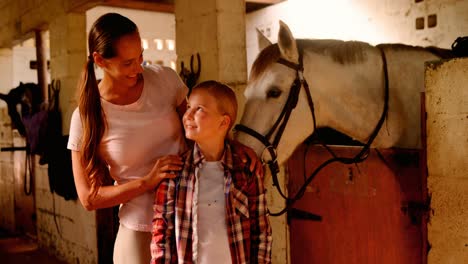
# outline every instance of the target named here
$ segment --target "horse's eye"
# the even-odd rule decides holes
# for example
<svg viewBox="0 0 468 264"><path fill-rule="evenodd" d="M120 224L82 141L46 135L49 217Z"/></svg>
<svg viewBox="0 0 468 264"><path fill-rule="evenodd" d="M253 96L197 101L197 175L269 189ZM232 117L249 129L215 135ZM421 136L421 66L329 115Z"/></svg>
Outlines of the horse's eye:
<svg viewBox="0 0 468 264"><path fill-rule="evenodd" d="M282 91L277 87L272 87L267 93L267 98L277 98L281 95Z"/></svg>

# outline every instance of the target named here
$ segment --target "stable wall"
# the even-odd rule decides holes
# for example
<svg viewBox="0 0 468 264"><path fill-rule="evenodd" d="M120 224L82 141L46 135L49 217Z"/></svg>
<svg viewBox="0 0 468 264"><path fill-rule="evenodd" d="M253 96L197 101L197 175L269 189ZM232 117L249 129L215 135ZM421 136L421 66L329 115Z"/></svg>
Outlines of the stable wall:
<svg viewBox="0 0 468 264"><path fill-rule="evenodd" d="M36 61L36 57L35 38L30 38L16 45L12 49L12 75L13 79L11 84L10 84L9 88L13 88L18 86L21 82L26 83L30 82L37 83L38 74L36 69L30 69L30 61ZM46 60L50 61L50 55L48 41L49 37L48 33L44 34L45 44L45 48L44 55ZM50 83L50 74L47 74L47 82ZM50 73L50 71L47 72Z"/></svg>
<svg viewBox="0 0 468 264"><path fill-rule="evenodd" d="M428 239L431 246L428 257L428 264L451 264L468 263L468 227L467 223L468 215L468 164L467 160L468 154L468 91L467 87L468 79L468 58L437 62L428 64L426 71L427 153L428 179L428 187L431 198L431 212L428 227Z"/></svg>
<svg viewBox="0 0 468 264"><path fill-rule="evenodd" d="M29 60L35 52L33 45L16 46L34 35L33 30L49 30L50 42L50 69L51 79L60 79L62 85L60 95L60 104L62 112L66 113L69 107L70 98L74 97L76 84L86 57L86 40L85 15L78 13L67 13L65 9L68 2L59 0L45 1L3 1L0 5L0 47L9 52L2 59L11 61L11 69L8 77L10 84L7 90L11 89L13 83L20 80L31 81L36 80L37 76L29 70ZM57 257L71 263L97 263L97 257L95 213L85 211L78 201L66 201L61 197L50 193L47 170L47 165L43 166L36 163L35 168L35 186L34 190L35 204L36 225L38 244ZM0 222L2 227L14 231L21 230L21 219L17 219L16 197L14 190L22 186L17 181L24 171L24 152L1 152L0 183L2 211ZM2 108L2 132L0 140L1 146L24 146L24 140L11 131L10 121L6 113L6 108ZM23 62L21 66L17 61Z"/></svg>
<svg viewBox="0 0 468 264"><path fill-rule="evenodd" d="M12 86L13 66L12 68L13 62L12 49L6 48L1 48L0 51L0 72L2 77L0 79L0 93L8 93ZM2 107L6 107L6 103L2 101L0 103L1 108Z"/></svg>
<svg viewBox="0 0 468 264"><path fill-rule="evenodd" d="M13 188L11 188L14 184L13 152L0 152L0 206L1 210L0 217L0 227L7 230L15 230L16 227L14 213L14 195ZM0 147L11 147L12 143L13 132L11 129L11 122L7 112L6 104L0 108Z"/></svg>

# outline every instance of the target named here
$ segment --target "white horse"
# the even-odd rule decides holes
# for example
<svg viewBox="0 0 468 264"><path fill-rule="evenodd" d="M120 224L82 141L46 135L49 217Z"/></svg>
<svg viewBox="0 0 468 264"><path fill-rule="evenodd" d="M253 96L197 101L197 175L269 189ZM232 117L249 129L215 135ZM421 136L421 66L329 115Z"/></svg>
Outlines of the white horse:
<svg viewBox="0 0 468 264"><path fill-rule="evenodd" d="M361 142L366 142L379 121L384 108L385 78L386 70L388 74L388 89L389 93L388 110L384 123L373 143L373 147L387 148L396 146L406 148L421 148L420 129L420 94L424 89L424 69L426 61L437 60L443 56L450 57L451 51L441 49L416 47L399 44L384 44L373 46L364 42L332 40L296 40L286 24L280 21L280 27L277 44L272 44L264 37L260 37L259 42L266 43L266 47L260 52L253 65L245 92L246 103L243 115L240 123L264 136L269 132L280 115L290 93L291 85L298 75L297 71L281 62L286 61L293 65L303 63L303 77L308 82L310 92L315 108L316 127L330 127ZM314 132L313 120L306 93L302 86L299 92L297 106L292 112L277 147L278 163L283 163L288 159L298 145ZM266 147L260 141L244 131L236 133L236 138L241 142L253 148L259 156ZM271 132L273 138L278 129ZM299 61L302 53L302 62ZM387 64L384 63L385 56Z"/></svg>

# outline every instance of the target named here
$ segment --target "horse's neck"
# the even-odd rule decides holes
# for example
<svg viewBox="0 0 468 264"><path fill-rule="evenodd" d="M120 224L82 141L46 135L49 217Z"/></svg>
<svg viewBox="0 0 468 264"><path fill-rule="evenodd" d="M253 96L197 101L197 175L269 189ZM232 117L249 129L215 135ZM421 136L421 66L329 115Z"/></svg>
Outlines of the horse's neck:
<svg viewBox="0 0 468 264"><path fill-rule="evenodd" d="M326 56L311 52L305 52L304 57L305 73L316 107L317 126L330 127L347 135L361 142L366 142L376 125L382 113L384 103L383 98L384 91L382 77L382 61L378 53L373 52L367 53L367 60L353 64L342 64L335 62L330 58Z"/></svg>
<svg viewBox="0 0 468 264"><path fill-rule="evenodd" d="M374 47L367 47L362 60L354 63L342 64L335 62L328 56L305 51L304 56L305 75L310 85L311 92L316 104L318 125L331 127L362 142L366 142L381 116L384 104L384 74L383 59L379 50ZM390 46L383 47L388 65L387 68L389 80L389 107L385 122L374 142L375 147L389 147L396 146L406 148L421 148L420 125L420 92L424 90L424 62L439 58L427 50L406 46Z"/></svg>

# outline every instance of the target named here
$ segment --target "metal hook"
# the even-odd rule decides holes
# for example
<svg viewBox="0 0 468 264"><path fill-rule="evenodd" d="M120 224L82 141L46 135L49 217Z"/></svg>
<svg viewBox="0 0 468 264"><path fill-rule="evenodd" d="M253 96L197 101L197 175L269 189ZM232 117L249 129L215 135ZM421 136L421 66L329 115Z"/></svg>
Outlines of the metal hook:
<svg viewBox="0 0 468 264"><path fill-rule="evenodd" d="M195 85L200 75L201 71L201 61L199 53L196 54L197 60L197 68L195 71L194 64L194 55L192 54L190 58L190 70L186 68L185 68L183 60L181 63L181 69L179 74L182 79L189 89L190 91Z"/></svg>

